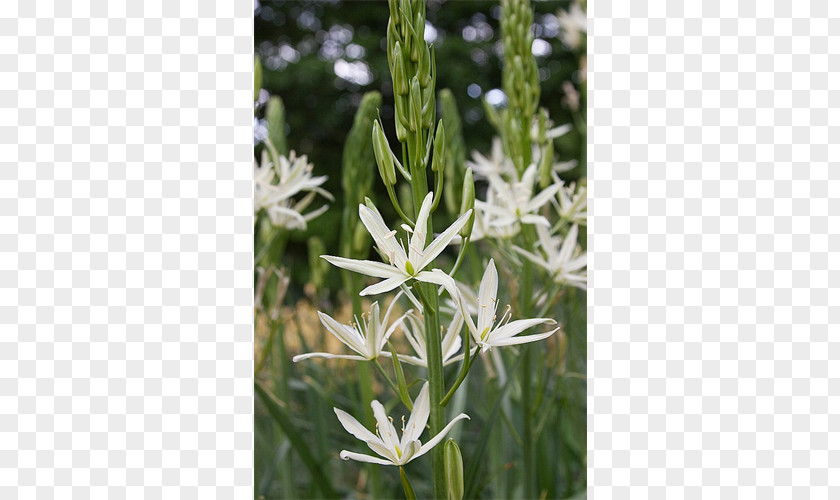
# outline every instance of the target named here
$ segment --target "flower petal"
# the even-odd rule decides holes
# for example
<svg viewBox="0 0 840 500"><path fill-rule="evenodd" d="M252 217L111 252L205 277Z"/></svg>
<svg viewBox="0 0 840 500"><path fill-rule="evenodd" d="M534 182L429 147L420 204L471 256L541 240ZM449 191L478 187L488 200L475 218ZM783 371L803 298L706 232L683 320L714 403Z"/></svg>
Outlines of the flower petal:
<svg viewBox="0 0 840 500"><path fill-rule="evenodd" d="M525 257L532 262L545 269L551 271L552 267L549 263L540 257L517 246L513 246L513 250ZM542 227L541 225L537 227Z"/></svg>
<svg viewBox="0 0 840 500"><path fill-rule="evenodd" d="M535 211L544 205L555 196L558 191L563 187L559 184L552 184L546 188L529 200L525 208L526 213Z"/></svg>
<svg viewBox="0 0 840 500"><path fill-rule="evenodd" d="M423 269L435 259L446 247L449 243L458 233L463 226L467 223L472 212L472 208L462 215L451 225L434 239L424 251L421 260L417 262L415 270L418 271Z"/></svg>
<svg viewBox="0 0 840 500"><path fill-rule="evenodd" d="M366 428L352 416L346 412L338 408L334 408L334 411L340 422L346 431L358 439L365 442L373 440L378 440L378 437Z"/></svg>
<svg viewBox="0 0 840 500"><path fill-rule="evenodd" d="M368 286L360 292L360 296L376 295L390 291L398 287L410 278L408 275L401 275L400 276L390 277L378 283Z"/></svg>
<svg viewBox="0 0 840 500"><path fill-rule="evenodd" d="M482 278L479 288L477 326L477 334L480 338L486 330L492 327L497 308L498 274L495 265L494 260L491 258Z"/></svg>
<svg viewBox="0 0 840 500"><path fill-rule="evenodd" d="M387 448L380 439L376 438L375 440L367 441L366 443L371 450L390 461L395 463L399 463L401 457L399 457L397 453L395 447Z"/></svg>
<svg viewBox="0 0 840 500"><path fill-rule="evenodd" d="M341 460L353 460L363 462L371 463L381 465L396 465L395 463L385 460L367 455L358 453L350 452L346 450L342 450L340 453Z"/></svg>
<svg viewBox="0 0 840 500"><path fill-rule="evenodd" d="M382 441L386 448L391 449L399 445L396 430L386 414L383 406L379 401L373 400L370 404L377 422L378 428L378 433Z"/></svg>
<svg viewBox="0 0 840 500"><path fill-rule="evenodd" d="M497 341L512 337L531 327L541 324L549 323L553 324L557 323L553 320L548 318L537 318L535 319L523 319L510 322L499 327L490 332L486 341L492 344L496 344Z"/></svg>
<svg viewBox="0 0 840 500"><path fill-rule="evenodd" d="M318 311L318 316L321 322L326 328L329 331L344 344L362 356L367 356L366 342L355 328L340 323L328 315Z"/></svg>
<svg viewBox="0 0 840 500"><path fill-rule="evenodd" d="M508 346L538 341L546 338L550 336L560 328L558 328L551 331L539 334L523 336L516 336L499 340L495 340L492 342L492 346Z"/></svg>
<svg viewBox="0 0 840 500"><path fill-rule="evenodd" d="M415 228L410 240L409 251L409 259L415 267L415 271L421 271L423 266L419 265L423 256L426 240L428 224L428 220L430 213L433 200L433 193L429 192L426 196L423 201L415 224Z"/></svg>
<svg viewBox="0 0 840 500"><path fill-rule="evenodd" d="M314 352L316 353L309 353L298 355L293 357L293 362L298 362L306 359L315 358L338 359L342 359L360 361L367 361L367 358L361 356L353 355L339 355L327 353Z"/></svg>
<svg viewBox="0 0 840 500"><path fill-rule="evenodd" d="M406 275L404 273L390 265L384 263L366 260L349 259L341 257L322 255L321 257L336 266L345 269L358 273L379 278L389 278Z"/></svg>
<svg viewBox="0 0 840 500"><path fill-rule="evenodd" d="M417 440L424 430L429 417L430 411L429 383L425 381L416 399L414 400L413 409L404 430L400 443L400 449L406 449L410 442Z"/></svg>
<svg viewBox="0 0 840 500"><path fill-rule="evenodd" d="M403 249L398 243L395 237L395 233L386 226L380 213L361 204L359 206L359 216L365 226L373 238L381 252L387 256L392 264L404 270L407 258Z"/></svg>
<svg viewBox="0 0 840 500"><path fill-rule="evenodd" d="M423 444L418 452L411 458L416 458L424 454L430 450L441 441L454 425L458 421L462 419L471 419L468 415L462 413L457 416L439 433L430 439L427 443Z"/></svg>

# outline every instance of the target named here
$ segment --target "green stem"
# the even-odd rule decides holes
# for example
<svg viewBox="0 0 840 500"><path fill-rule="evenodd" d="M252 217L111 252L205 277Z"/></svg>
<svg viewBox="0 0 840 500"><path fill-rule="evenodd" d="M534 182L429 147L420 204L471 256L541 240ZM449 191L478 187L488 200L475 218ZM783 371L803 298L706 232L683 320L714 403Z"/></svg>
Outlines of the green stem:
<svg viewBox="0 0 840 500"><path fill-rule="evenodd" d="M468 329L465 324L463 331L463 337L462 344L465 350L464 355L464 359L458 377L446 395L440 403L441 406L445 407L462 383L471 368L472 360L470 353L470 349Z"/></svg>
<svg viewBox="0 0 840 500"><path fill-rule="evenodd" d="M424 307L424 321L425 321L430 401L429 435L434 436L444 429L445 422L445 408L440 403L444 396L443 371L439 309L436 285L423 284L425 300L429 307ZM446 497L444 450L443 446L436 446L431 450L434 498L441 499Z"/></svg>
<svg viewBox="0 0 840 500"><path fill-rule="evenodd" d="M403 466L399 466L401 480L407 500L416 500L416 496L408 478L404 470Z"/></svg>
<svg viewBox="0 0 840 500"><path fill-rule="evenodd" d="M523 430L522 434L523 452L523 478L525 498L529 499L536 498L536 465L533 428L531 420L532 414L532 393L533 345L525 344L522 348L521 383L522 387L522 410ZM532 301L534 265L528 260L524 260L522 269L519 302L520 315L526 319L530 313ZM523 225L521 234L525 243L524 248L531 248L534 240L533 227Z"/></svg>

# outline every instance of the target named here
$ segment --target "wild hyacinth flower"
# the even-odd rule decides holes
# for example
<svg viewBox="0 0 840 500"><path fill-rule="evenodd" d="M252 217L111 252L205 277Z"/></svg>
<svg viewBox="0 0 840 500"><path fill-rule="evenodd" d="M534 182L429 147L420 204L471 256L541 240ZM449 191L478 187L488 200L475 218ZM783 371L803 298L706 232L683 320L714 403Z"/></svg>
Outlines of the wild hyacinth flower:
<svg viewBox="0 0 840 500"><path fill-rule="evenodd" d="M515 246L514 250L547 271L556 283L569 285L586 290L587 275L585 270L586 262L586 254L581 255L577 244L578 226L574 224L564 239L551 236L547 228L540 226L536 227L542 251L545 255L545 258Z"/></svg>
<svg viewBox="0 0 840 500"><path fill-rule="evenodd" d="M577 186L573 183L558 190L558 196L552 203L561 220L570 223L585 226L587 217L587 190L585 186ZM561 182L558 177L555 182Z"/></svg>
<svg viewBox="0 0 840 500"><path fill-rule="evenodd" d="M495 136L492 140L491 150L488 156L483 155L477 151L472 151L472 161L468 160L466 162L467 169L471 167L476 178L485 180L494 175L504 178L508 178L515 177L516 173L515 167L512 161L504 155L501 138Z"/></svg>
<svg viewBox="0 0 840 500"><path fill-rule="evenodd" d="M398 358L403 362L417 366L428 367L426 343L425 328L422 317L415 314L409 314L406 319L410 328L404 328L405 336L418 356L413 356L398 354ZM446 366L463 359L463 354L458 354L462 343L460 333L465 321L457 308L455 314L442 339L441 348L443 365Z"/></svg>
<svg viewBox="0 0 840 500"><path fill-rule="evenodd" d="M429 385L427 381L421 389L407 423L403 420L402 437L398 440L396 430L390 418L386 415L383 405L375 400L370 403L376 420L376 433L371 432L349 414L337 408L333 408L344 429L358 439L365 442L369 448L384 459L364 454L341 450L340 457L344 460L352 460L377 464L402 466L428 452L443 439L457 421L470 417L462 412L446 425L439 433L423 445L419 440L428 420L430 411Z"/></svg>
<svg viewBox="0 0 840 500"><path fill-rule="evenodd" d="M548 220L544 217L535 213L553 198L562 185L556 183L552 184L535 195L534 190L538 168L537 164L531 164L525 171L520 179L516 179L511 182L507 182L497 175L489 176L490 188L497 194L493 201L476 201L476 207L493 217L490 225L496 227L502 227L516 223L550 226Z"/></svg>
<svg viewBox="0 0 840 500"><path fill-rule="evenodd" d="M368 360L373 360L380 356L390 356L389 352L383 350L388 340L395 330L402 322L408 312L399 318L386 329L386 325L391 312L398 299L399 295L392 300L392 301L384 316L380 318L380 311L378 301L372 304L369 315L363 319L364 323L360 324L357 317L356 323L351 326L342 324L331 317L319 311L318 315L323 325L339 340L359 355L343 355L317 352L298 355L293 358L294 362L315 357L346 359L363 361Z"/></svg>
<svg viewBox="0 0 840 500"><path fill-rule="evenodd" d="M587 31L587 21L586 14L577 3L573 3L569 11L561 10L558 17L561 28L561 38L564 44L572 50L576 50L580 48L582 35L585 35Z"/></svg>
<svg viewBox="0 0 840 500"><path fill-rule="evenodd" d="M408 244L408 253L395 236L397 231L392 231L386 226L382 217L378 211L363 205L358 206L361 220L372 236L383 258L387 258L388 263L352 259L323 255L324 259L338 267L362 274L384 279L362 290L359 295L373 295L387 292L396 288L411 279L441 285L451 291L455 289L454 280L441 270L423 271L446 247L468 221L472 210L468 210L426 247L427 224L433 201L433 193L428 193L421 206L414 229Z"/></svg>
<svg viewBox="0 0 840 500"><path fill-rule="evenodd" d="M521 344L540 340L546 338L556 332L560 327L545 333L523 336L516 335L531 327L541 324L556 324L554 320L547 318L526 319L511 321L509 309L505 311L502 318L497 321L496 315L497 307L498 275L493 259L491 259L486 269L479 287L477 326L473 321L470 315L466 316L467 324L475 342L484 352L494 347Z"/></svg>
<svg viewBox="0 0 840 500"><path fill-rule="evenodd" d="M261 164L254 163L254 211L255 215L262 210L266 211L273 225L289 229L305 229L308 222L326 211L328 207L325 205L309 213L303 213L318 194L332 201L333 197L330 193L319 187L327 180L326 176L312 176L313 165L307 161L307 155L297 157L293 150L288 157L278 156L277 164L273 164L269 161L267 152L263 153ZM303 192L307 194L301 199L296 201L292 198Z"/></svg>

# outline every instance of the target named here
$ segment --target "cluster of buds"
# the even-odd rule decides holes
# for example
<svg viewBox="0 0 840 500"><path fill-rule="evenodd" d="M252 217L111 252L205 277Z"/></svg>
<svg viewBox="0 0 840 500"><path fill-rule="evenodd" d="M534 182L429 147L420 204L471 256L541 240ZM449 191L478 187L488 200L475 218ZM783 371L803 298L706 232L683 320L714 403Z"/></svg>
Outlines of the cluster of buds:
<svg viewBox="0 0 840 500"><path fill-rule="evenodd" d="M503 77L503 88L509 100L510 108L521 110L520 113L525 116L533 116L537 109L540 92L538 73L536 61L532 54L533 36L531 31L533 16L529 0L502 0L503 14L501 24L503 38L504 64L507 69Z"/></svg>
<svg viewBox="0 0 840 500"><path fill-rule="evenodd" d="M531 161L530 136L531 121L538 108L540 91L537 64L532 52L533 36L531 32L533 17L529 0L502 0L503 15L501 21L504 57L503 88L510 104L503 114L503 126L506 132L502 134L507 154L513 159L518 171L522 173Z"/></svg>
<svg viewBox="0 0 840 500"><path fill-rule="evenodd" d="M396 132L400 142L408 142L410 133L420 137L432 127L435 113L435 70L434 55L430 46L426 44L424 37L426 19L425 4L423 0L389 0L390 15L387 32L387 54L392 80L396 112ZM426 146L421 140L419 147Z"/></svg>

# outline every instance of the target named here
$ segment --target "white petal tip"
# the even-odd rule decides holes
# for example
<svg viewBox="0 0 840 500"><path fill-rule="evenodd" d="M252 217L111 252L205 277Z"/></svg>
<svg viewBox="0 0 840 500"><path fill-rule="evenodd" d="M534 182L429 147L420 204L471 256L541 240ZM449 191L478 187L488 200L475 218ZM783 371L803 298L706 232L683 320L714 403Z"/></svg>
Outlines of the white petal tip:
<svg viewBox="0 0 840 500"><path fill-rule="evenodd" d="M346 461L350 459L350 457L346 454L349 453L345 450L342 450L339 455L341 459Z"/></svg>

